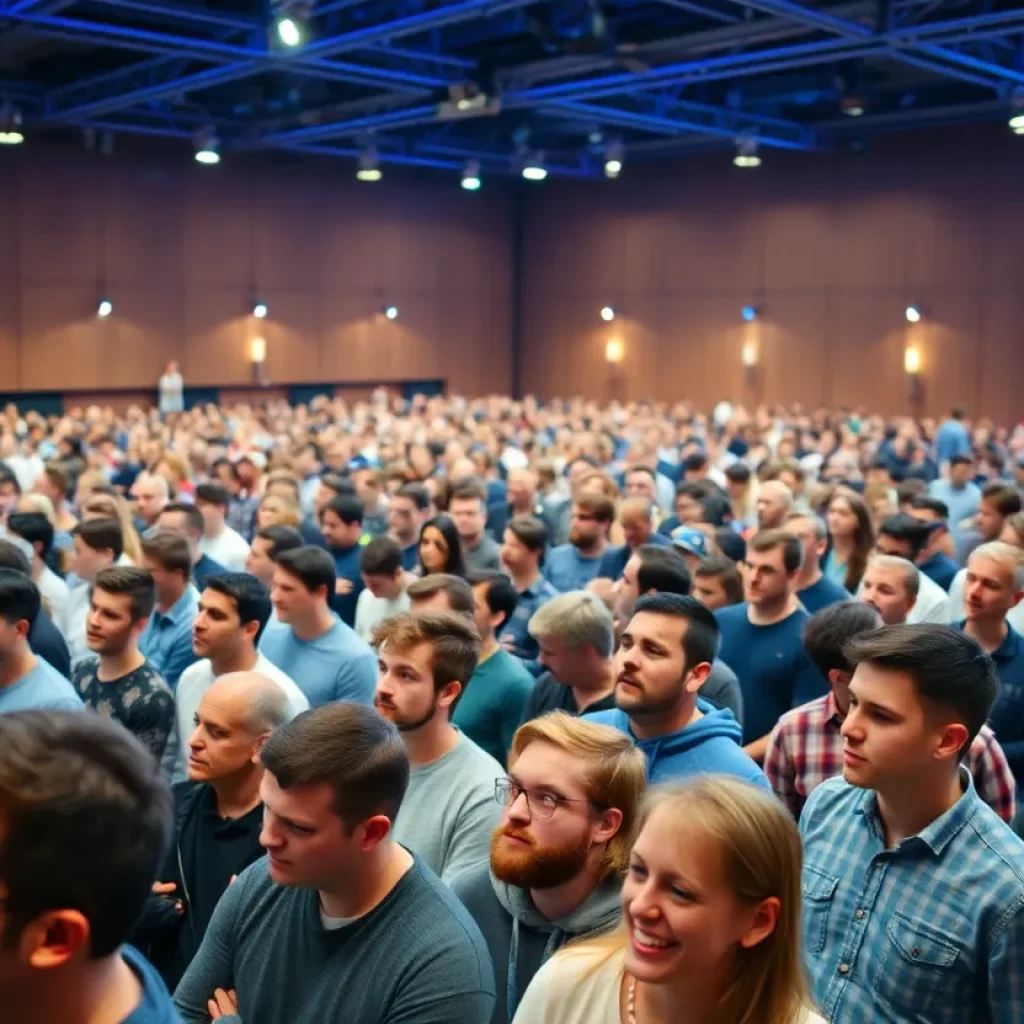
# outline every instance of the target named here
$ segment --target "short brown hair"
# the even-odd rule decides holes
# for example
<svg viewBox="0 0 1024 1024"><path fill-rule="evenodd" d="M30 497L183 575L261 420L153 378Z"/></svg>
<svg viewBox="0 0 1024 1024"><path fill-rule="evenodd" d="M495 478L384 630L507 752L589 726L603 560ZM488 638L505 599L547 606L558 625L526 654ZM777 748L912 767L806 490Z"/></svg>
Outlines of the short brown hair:
<svg viewBox="0 0 1024 1024"><path fill-rule="evenodd" d="M543 553L546 547L548 539L548 532L544 523L535 516L517 516L509 521L506 527L531 553Z"/></svg>
<svg viewBox="0 0 1024 1024"><path fill-rule="evenodd" d="M192 576L192 559L189 541L182 533L164 528L159 528L152 532L147 532L141 539L142 552L145 556L154 560L167 572L181 572L187 580Z"/></svg>
<svg viewBox="0 0 1024 1024"><path fill-rule="evenodd" d="M994 506L1001 516L1005 518L1020 512L1022 506L1020 493L1016 487L1001 481L991 481L982 488L981 496L982 500L988 501Z"/></svg>
<svg viewBox="0 0 1024 1024"><path fill-rule="evenodd" d="M593 517L597 522L610 523L615 520L615 505L607 496L585 493L574 500L573 504L586 514Z"/></svg>
<svg viewBox="0 0 1024 1024"><path fill-rule="evenodd" d="M372 708L346 701L337 701L304 712L275 730L262 748L261 762L282 789L327 782L333 792L332 807L350 835L361 822L376 815L384 815L394 823L408 786L409 764L405 746L396 727Z"/></svg>
<svg viewBox="0 0 1024 1024"><path fill-rule="evenodd" d="M475 608L475 599L471 588L464 578L447 573L433 573L410 584L406 591L411 602L424 601L442 591L446 592L452 611L472 616Z"/></svg>
<svg viewBox="0 0 1024 1024"><path fill-rule="evenodd" d="M114 565L102 570L97 574L93 588L114 594L129 596L132 622L136 623L149 617L152 613L155 604L156 596L153 577L143 569L133 566L120 566Z"/></svg>
<svg viewBox="0 0 1024 1024"><path fill-rule="evenodd" d="M634 831L647 781L647 764L645 756L628 735L615 728L583 720L561 711L556 711L523 724L513 736L509 761L510 768L527 747L532 742L545 742L585 763L585 774L588 798L599 809L617 808L623 815L621 827L608 843L601 865L600 874L602 880L612 875L623 876L628 866Z"/></svg>
<svg viewBox="0 0 1024 1024"><path fill-rule="evenodd" d="M799 539L785 530L780 528L762 530L755 534L748 542L747 549L759 552L766 552L781 548L783 552L783 565L787 574L791 574L800 568L802 561L802 545Z"/></svg>
<svg viewBox="0 0 1024 1024"><path fill-rule="evenodd" d="M44 472L50 483L66 497L69 495L70 479L70 474L66 466L61 463L54 461L50 461L44 465Z"/></svg>
<svg viewBox="0 0 1024 1024"><path fill-rule="evenodd" d="M730 605L742 603L744 599L743 582L736 564L726 556L717 554L708 556L701 561L694 571L694 576L698 578L720 578L727 599Z"/></svg>
<svg viewBox="0 0 1024 1024"><path fill-rule="evenodd" d="M480 479L473 477L468 477L453 481L449 502L456 500L467 500L474 499L486 504L487 496L486 487Z"/></svg>
<svg viewBox="0 0 1024 1024"><path fill-rule="evenodd" d="M423 644L429 644L432 650L431 663L435 693L451 682L457 682L464 687L475 670L480 650L480 638L473 622L463 614L441 613L400 614L384 620L375 627L371 644L379 651L386 645L390 650L402 652Z"/></svg>

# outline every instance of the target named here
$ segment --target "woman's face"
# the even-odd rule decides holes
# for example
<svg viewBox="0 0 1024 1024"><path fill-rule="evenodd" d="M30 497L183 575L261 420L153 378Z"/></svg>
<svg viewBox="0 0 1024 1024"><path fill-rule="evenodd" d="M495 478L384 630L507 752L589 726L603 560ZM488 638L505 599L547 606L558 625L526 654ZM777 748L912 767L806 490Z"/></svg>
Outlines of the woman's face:
<svg viewBox="0 0 1024 1024"><path fill-rule="evenodd" d="M628 934L625 970L643 984L664 984L681 975L710 979L728 977L730 964L741 946L754 946L773 931L778 906L769 911L769 930L764 931L764 904L752 908L740 902L726 885L715 841L697 829L686 826L665 810L655 810L644 826L634 846L622 894L624 919Z"/></svg>
<svg viewBox="0 0 1024 1024"><path fill-rule="evenodd" d="M288 510L284 501L279 496L271 495L264 498L258 507L257 516L257 524L259 528L275 525L287 525L289 521Z"/></svg>
<svg viewBox="0 0 1024 1024"><path fill-rule="evenodd" d="M857 527L857 517L845 498L839 497L833 499L829 506L827 518L829 531L833 537L848 537L853 535Z"/></svg>
<svg viewBox="0 0 1024 1024"><path fill-rule="evenodd" d="M444 572L448 564L449 548L443 534L436 527L430 526L425 529L421 538L419 548L421 561L428 572Z"/></svg>

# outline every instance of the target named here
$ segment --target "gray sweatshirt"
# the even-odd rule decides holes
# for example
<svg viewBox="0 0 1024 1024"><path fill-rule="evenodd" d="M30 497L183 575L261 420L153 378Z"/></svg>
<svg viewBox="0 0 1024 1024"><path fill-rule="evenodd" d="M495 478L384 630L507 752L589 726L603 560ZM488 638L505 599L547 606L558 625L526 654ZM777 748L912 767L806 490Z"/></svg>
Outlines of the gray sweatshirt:
<svg viewBox="0 0 1024 1024"><path fill-rule="evenodd" d="M488 1021L495 999L493 975L486 946L474 922L447 888L418 859L380 904L365 915L335 930L324 928L317 891L276 885L270 878L265 858L244 871L221 897L200 948L174 994L175 1004L186 1024L209 1024L207 1001L217 988L237 990L239 1014L220 1018L219 1024L476 1024Z"/></svg>
<svg viewBox="0 0 1024 1024"><path fill-rule="evenodd" d="M576 911L564 918L549 922L534 907L528 891L502 883L491 874L488 863L454 880L453 888L480 928L491 954L498 994L489 1024L511 1024L516 1008L531 980L545 961L564 944L575 939L612 930L621 922L621 883L618 877L610 878L600 885Z"/></svg>

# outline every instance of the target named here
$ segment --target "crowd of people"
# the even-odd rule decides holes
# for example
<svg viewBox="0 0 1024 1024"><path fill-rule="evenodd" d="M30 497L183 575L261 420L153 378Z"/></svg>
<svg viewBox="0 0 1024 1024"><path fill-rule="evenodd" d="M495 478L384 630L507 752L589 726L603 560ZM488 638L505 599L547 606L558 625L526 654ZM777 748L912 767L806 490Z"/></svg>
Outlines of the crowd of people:
<svg viewBox="0 0 1024 1024"><path fill-rule="evenodd" d="M49 419L9 407L0 417L0 1011L12 1024L759 1024L1009 1024L1024 1019L1024 816L1017 807L1024 766L1024 425L1006 428L954 411L942 421L885 418L857 410L570 401L396 397L381 389L368 401L163 410L80 408Z"/></svg>

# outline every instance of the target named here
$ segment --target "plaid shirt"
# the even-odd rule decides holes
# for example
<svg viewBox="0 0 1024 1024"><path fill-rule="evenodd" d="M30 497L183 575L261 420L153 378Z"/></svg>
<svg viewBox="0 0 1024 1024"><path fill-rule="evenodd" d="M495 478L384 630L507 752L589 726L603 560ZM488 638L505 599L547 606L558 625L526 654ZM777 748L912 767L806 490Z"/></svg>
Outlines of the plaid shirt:
<svg viewBox="0 0 1024 1024"><path fill-rule="evenodd" d="M842 774L843 742L840 732L842 719L833 696L830 694L787 712L779 721L771 736L765 758L764 771L776 793L798 821L804 805L812 791L828 779ZM1006 822L1011 822L1016 812L1015 782L1006 757L991 729L984 725L969 749L965 763L973 778L978 795Z"/></svg>
<svg viewBox="0 0 1024 1024"><path fill-rule="evenodd" d="M955 805L919 833L887 849L875 793L833 778L818 788L807 803L800 825L804 848L802 883L805 956L816 1004L826 1019L841 1024L1019 1024L1024 1018L1024 843L979 799L967 770L960 768L964 792Z"/></svg>

